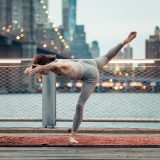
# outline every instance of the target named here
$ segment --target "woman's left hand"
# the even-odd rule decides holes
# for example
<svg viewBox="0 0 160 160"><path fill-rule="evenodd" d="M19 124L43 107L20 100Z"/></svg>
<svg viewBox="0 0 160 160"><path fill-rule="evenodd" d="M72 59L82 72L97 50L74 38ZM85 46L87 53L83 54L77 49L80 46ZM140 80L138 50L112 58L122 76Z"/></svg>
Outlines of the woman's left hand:
<svg viewBox="0 0 160 160"><path fill-rule="evenodd" d="M42 71L42 67L43 66L39 65L38 66L34 68L29 71L29 75L33 75Z"/></svg>

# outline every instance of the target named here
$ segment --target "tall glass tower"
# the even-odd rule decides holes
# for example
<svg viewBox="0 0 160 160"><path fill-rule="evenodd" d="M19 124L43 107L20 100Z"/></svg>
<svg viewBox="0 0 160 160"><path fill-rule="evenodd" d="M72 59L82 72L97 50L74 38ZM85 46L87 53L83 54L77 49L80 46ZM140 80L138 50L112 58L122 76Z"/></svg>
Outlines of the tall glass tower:
<svg viewBox="0 0 160 160"><path fill-rule="evenodd" d="M76 0L62 0L62 13L63 11L62 15L64 31L64 38L66 39L69 44L70 46L70 44L73 40L73 35L75 31L76 23Z"/></svg>

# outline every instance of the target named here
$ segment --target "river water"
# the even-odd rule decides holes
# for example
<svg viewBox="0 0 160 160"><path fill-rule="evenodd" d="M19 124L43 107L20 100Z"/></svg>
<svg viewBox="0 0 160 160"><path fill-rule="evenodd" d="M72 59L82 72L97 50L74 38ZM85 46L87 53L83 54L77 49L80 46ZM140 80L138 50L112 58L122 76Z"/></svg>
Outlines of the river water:
<svg viewBox="0 0 160 160"><path fill-rule="evenodd" d="M93 93L87 102L84 109L84 118L160 118L160 94L150 93ZM0 119L7 118L42 118L42 94L0 94ZM56 116L59 120L59 118L64 118L73 119L73 117L75 112L75 108L79 93L58 93L56 102L57 106L56 111ZM80 127L95 127L118 128L125 127L130 128L160 128L160 123L122 123L104 122L98 123L100 122L93 123L83 122ZM41 122L0 122L0 127L42 127ZM72 122L57 122L56 127L72 127Z"/></svg>

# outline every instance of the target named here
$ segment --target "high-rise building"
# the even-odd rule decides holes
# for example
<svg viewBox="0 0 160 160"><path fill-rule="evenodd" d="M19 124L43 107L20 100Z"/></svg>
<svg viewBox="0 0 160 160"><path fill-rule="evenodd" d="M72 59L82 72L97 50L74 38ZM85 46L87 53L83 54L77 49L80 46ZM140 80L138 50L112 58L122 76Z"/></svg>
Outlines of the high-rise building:
<svg viewBox="0 0 160 160"><path fill-rule="evenodd" d="M159 59L160 57L160 30L158 26L155 27L154 35L152 35L149 37L150 38L146 40L146 53L145 58L148 59Z"/></svg>
<svg viewBox="0 0 160 160"><path fill-rule="evenodd" d="M55 50L60 49L62 48L62 44L57 35L53 30L52 25L52 23L49 23L48 12L48 0L0 0L0 30L5 34L9 34L14 38L21 36L20 40L24 39L21 48L21 55L18 54L18 57L27 58L31 58L37 51L37 44L42 47ZM10 57L10 55L7 56ZM17 57L17 55L14 56ZM61 51L56 51L59 52Z"/></svg>
<svg viewBox="0 0 160 160"><path fill-rule="evenodd" d="M12 2L9 0L0 0L0 27L1 29L7 27L12 24Z"/></svg>
<svg viewBox="0 0 160 160"><path fill-rule="evenodd" d="M45 13L48 13L48 0L43 0L42 2L38 0L34 0L35 15L35 24L39 26L39 27L42 26L42 27L44 26L46 28L51 28L48 18L48 14ZM45 12L43 9L43 8L47 10Z"/></svg>
<svg viewBox="0 0 160 160"><path fill-rule="evenodd" d="M124 50L119 52L114 59L132 59L133 57L133 50L131 46L129 45L127 45L124 49Z"/></svg>
<svg viewBox="0 0 160 160"><path fill-rule="evenodd" d="M8 29L13 31L12 32L18 33L18 31L23 25L23 1L21 0L0 0L0 30L5 31Z"/></svg>
<svg viewBox="0 0 160 160"><path fill-rule="evenodd" d="M124 54L123 58L126 59L133 59L133 51L132 47L128 44L124 49L123 54L124 52Z"/></svg>
<svg viewBox="0 0 160 160"><path fill-rule="evenodd" d="M90 51L92 54L92 58L96 58L99 57L100 53L99 45L97 41L93 41L91 46Z"/></svg>
<svg viewBox="0 0 160 160"><path fill-rule="evenodd" d="M129 45L127 45L124 49L119 51L119 53L112 59L116 60L131 59L133 58L133 50L131 46ZM124 63L118 63L118 62L114 64L108 64L108 66L114 70L114 72L121 70L126 70L126 71L131 69L132 68L132 64Z"/></svg>
<svg viewBox="0 0 160 160"><path fill-rule="evenodd" d="M75 32L73 36L73 40L71 44L71 52L75 55L80 58L92 58L92 56L89 50L89 46L86 42L86 35L84 31L84 25L76 25L76 27Z"/></svg>
<svg viewBox="0 0 160 160"><path fill-rule="evenodd" d="M64 37L68 43L70 47L70 44L73 40L73 36L75 31L76 23L76 0L62 0L62 17L64 32Z"/></svg>

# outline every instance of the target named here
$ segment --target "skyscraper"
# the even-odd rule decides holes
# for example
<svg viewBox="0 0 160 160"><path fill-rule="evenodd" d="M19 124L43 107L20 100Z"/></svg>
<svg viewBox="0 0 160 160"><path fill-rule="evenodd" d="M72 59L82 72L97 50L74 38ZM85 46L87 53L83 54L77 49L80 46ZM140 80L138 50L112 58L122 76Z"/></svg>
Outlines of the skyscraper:
<svg viewBox="0 0 160 160"><path fill-rule="evenodd" d="M114 59L132 59L133 57L133 51L132 47L128 44L124 49L123 51L120 51Z"/></svg>
<svg viewBox="0 0 160 160"><path fill-rule="evenodd" d="M70 47L70 44L73 40L73 35L75 31L76 23L76 0L62 0L62 17L64 32L64 37L67 41Z"/></svg>
<svg viewBox="0 0 160 160"><path fill-rule="evenodd" d="M35 21L36 25L40 26L44 26L48 28L49 28L48 24L49 24L48 18L48 14L46 14L44 10L41 8L46 8L44 9L48 10L48 0L43 0L43 4L42 2L38 0L34 0L35 15Z"/></svg>
<svg viewBox="0 0 160 160"><path fill-rule="evenodd" d="M75 55L80 58L92 58L92 56L89 50L89 46L86 42L86 35L84 31L84 25L76 25L76 27L75 32L73 36L73 40L71 44L71 52L75 54L73 55Z"/></svg>
<svg viewBox="0 0 160 160"><path fill-rule="evenodd" d="M154 35L151 35L147 41L146 39L146 56L145 54L146 59L156 59L160 58L160 30L158 26L155 27Z"/></svg>
<svg viewBox="0 0 160 160"><path fill-rule="evenodd" d="M123 51L124 55L123 58L126 59L132 59L133 57L133 51L132 47L128 44L124 49L124 53Z"/></svg>
<svg viewBox="0 0 160 160"><path fill-rule="evenodd" d="M99 45L97 41L93 41L91 46L90 51L92 54L92 58L96 58L99 57L100 52Z"/></svg>
<svg viewBox="0 0 160 160"><path fill-rule="evenodd" d="M23 1L21 0L0 0L0 28L4 30L3 31L8 28L12 29L12 31L16 32L18 27L19 29L23 24Z"/></svg>

